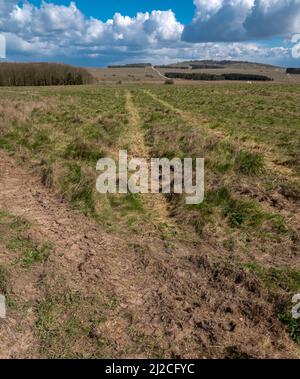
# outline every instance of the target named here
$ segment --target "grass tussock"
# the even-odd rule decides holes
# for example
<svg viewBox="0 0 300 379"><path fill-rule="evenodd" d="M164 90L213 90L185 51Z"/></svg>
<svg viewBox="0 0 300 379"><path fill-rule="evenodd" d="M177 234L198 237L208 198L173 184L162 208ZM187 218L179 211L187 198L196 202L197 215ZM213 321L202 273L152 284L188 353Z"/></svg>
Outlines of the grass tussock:
<svg viewBox="0 0 300 379"><path fill-rule="evenodd" d="M45 358L51 359L82 358L109 358L111 353L110 347L105 335L97 332L97 328L108 320L109 314L116 308L116 303L110 299L106 300L101 294L92 294L88 296L78 292L68 292L55 294L39 304L37 311L38 318L36 324L37 329L41 342L41 355Z"/></svg>
<svg viewBox="0 0 300 379"><path fill-rule="evenodd" d="M264 158L262 155L256 153L244 151L240 151L235 160L235 165L237 170L243 174L248 176L255 175L259 175L263 173L265 169Z"/></svg>
<svg viewBox="0 0 300 379"><path fill-rule="evenodd" d="M294 294L296 292L300 290L300 270L291 269L288 267L265 267L255 263L250 263L245 266L249 271L255 274L258 278L262 280L266 287L273 289L280 289L287 292Z"/></svg>
<svg viewBox="0 0 300 379"><path fill-rule="evenodd" d="M16 254L17 257L15 263L20 265L24 268L28 269L34 265L46 261L53 247L52 243L41 243L33 240L30 234L31 225L25 220L19 217L16 217L10 214L2 212L0 216L0 242L10 251Z"/></svg>

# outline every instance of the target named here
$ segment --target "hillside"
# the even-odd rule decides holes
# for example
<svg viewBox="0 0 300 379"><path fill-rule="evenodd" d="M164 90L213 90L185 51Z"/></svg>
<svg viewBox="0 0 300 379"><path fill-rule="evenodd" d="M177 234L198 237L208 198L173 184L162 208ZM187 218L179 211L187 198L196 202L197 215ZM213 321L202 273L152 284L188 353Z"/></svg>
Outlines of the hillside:
<svg viewBox="0 0 300 379"><path fill-rule="evenodd" d="M189 73L198 74L216 75L219 76L226 74L238 74L243 75L247 74L254 75L266 76L279 83L300 83L300 75L290 75L287 73L285 68L269 65L249 62L229 61L223 61L201 60L199 61L185 61L167 65L155 65L156 69L163 75L169 72L183 74ZM104 68L88 68L89 72L100 82L125 82L158 83L165 79L148 65L147 63L145 67L140 67L127 65ZM190 81L184 81L185 84L189 83L194 84ZM178 83L183 82L180 79Z"/></svg>

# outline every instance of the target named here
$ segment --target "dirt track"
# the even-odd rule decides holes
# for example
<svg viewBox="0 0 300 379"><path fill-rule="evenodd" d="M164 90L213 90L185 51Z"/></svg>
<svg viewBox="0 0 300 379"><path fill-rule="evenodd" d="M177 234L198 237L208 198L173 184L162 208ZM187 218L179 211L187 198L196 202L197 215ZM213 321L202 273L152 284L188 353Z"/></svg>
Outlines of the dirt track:
<svg viewBox="0 0 300 379"><path fill-rule="evenodd" d="M87 293L98 291L117 298L118 305L111 318L99 326L98 333L104 333L110 342L110 355L118 357L144 357L155 356L154 352L138 344L134 350L127 349L132 343L132 329L156 341L162 355L168 357L225 357L243 356L288 357L293 356L293 347L279 322L273 318L274 306L267 302L266 295L256 282L241 270L229 269L220 262L211 262L213 253L206 245L191 246L180 242L171 248L161 238L131 236L127 238L105 233L99 225L75 211L40 184L40 180L22 168L10 157L0 151L0 208L30 221L33 226L32 232L38 239L51 241L55 247L48 260L42 266L14 277L13 294L18 298L32 301L33 305L25 315L8 314L8 319L0 324L3 343L0 353L1 357L26 357L39 356L39 340L35 330L35 304L42 300L50 289L58 285L53 278L62 277L66 288Z"/></svg>

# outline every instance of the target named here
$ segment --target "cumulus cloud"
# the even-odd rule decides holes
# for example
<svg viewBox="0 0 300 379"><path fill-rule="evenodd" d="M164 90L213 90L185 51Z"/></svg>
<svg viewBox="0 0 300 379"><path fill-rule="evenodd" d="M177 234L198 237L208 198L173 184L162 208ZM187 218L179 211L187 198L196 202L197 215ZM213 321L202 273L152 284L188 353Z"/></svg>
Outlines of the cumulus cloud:
<svg viewBox="0 0 300 379"><path fill-rule="evenodd" d="M202 42L225 41L236 41L243 40L245 35L243 24L249 13L253 4L253 0L213 0L212 4L209 1L195 0L195 4L197 8L196 16L191 24L186 26L182 38L188 42Z"/></svg>
<svg viewBox="0 0 300 379"><path fill-rule="evenodd" d="M2 23L2 31L11 32L18 32L18 34L28 39L35 37L48 40L55 39L60 39L66 41L71 40L72 43L84 43L88 42L102 44L137 45L144 46L145 44L168 43L172 41L180 39L182 33L183 27L176 19L175 15L171 10L167 11L154 11L150 13L138 13L137 16L132 18L116 13L113 18L105 22L99 20L94 18L86 18L72 1L69 6L64 6L43 2L40 7L33 6L29 3L25 3L20 6L11 0L11 6L4 9L1 15Z"/></svg>
<svg viewBox="0 0 300 379"><path fill-rule="evenodd" d="M9 59L60 60L71 62L86 62L117 63L135 61L170 62L182 59L235 59L275 61L277 55L286 56L290 51L286 48L271 48L262 44L248 43L232 43L245 40L250 36L272 35L280 29L283 21L279 24L279 14L285 11L289 16L289 22L285 21L284 30L292 30L299 25L299 14L298 9L300 0L194 0L196 11L192 24L185 27L177 20L173 10L138 13L134 18L117 13L107 21L85 16L77 7L74 1L67 6L54 4L43 1L40 6L33 5L30 1L0 0L0 32L6 34ZM277 21L268 27L268 18ZM259 30L255 26L258 22L262 24Z"/></svg>
<svg viewBox="0 0 300 379"><path fill-rule="evenodd" d="M257 0L250 14L245 21L244 26L247 32L249 38L265 38L282 35L284 36L300 32L300 0Z"/></svg>
<svg viewBox="0 0 300 379"><path fill-rule="evenodd" d="M299 31L300 25L300 0L197 0L193 0L196 7L196 13L192 23L185 27L182 37L183 41L192 42L223 41L242 41L254 39L261 39L280 36L285 36Z"/></svg>
<svg viewBox="0 0 300 379"><path fill-rule="evenodd" d="M180 40L181 35L184 27L177 21L173 12L171 11L154 11L150 13L138 13L137 16L132 18L116 13L113 18L104 23L96 19L91 19L86 23L87 29L86 33L83 37L86 42L103 46L109 42L110 45L117 46L131 46L140 47L161 45Z"/></svg>
<svg viewBox="0 0 300 379"><path fill-rule="evenodd" d="M18 1L16 0L0 0L0 27L2 30L5 26L5 23L10 13L14 8L17 5Z"/></svg>
<svg viewBox="0 0 300 379"><path fill-rule="evenodd" d="M0 32L7 34L7 42L8 52L15 53L17 45L21 52L36 50L36 54L42 57L52 55L58 56L65 55L84 54L90 57L97 57L97 54L107 54L110 50L113 56L115 51L123 52L136 51L166 46L180 41L181 36L184 26L176 20L175 14L171 11L155 11L143 13L139 13L133 18L116 13L113 18L104 22L94 18L87 18L77 7L74 1L69 6L57 5L43 1L39 8L28 2L22 2L11 0L0 0Z"/></svg>

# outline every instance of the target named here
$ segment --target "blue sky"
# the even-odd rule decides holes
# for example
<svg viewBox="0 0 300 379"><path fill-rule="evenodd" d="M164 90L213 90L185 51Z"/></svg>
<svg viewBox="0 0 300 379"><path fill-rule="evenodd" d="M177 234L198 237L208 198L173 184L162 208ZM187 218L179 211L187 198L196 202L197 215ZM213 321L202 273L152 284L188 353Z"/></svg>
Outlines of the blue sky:
<svg viewBox="0 0 300 379"><path fill-rule="evenodd" d="M254 61L296 67L300 65L300 0L110 0L106 1L78 0L71 1L61 0L0 0L0 33L6 38L7 52L7 59L11 61L57 61L86 66L103 66L114 63L149 62L165 64L182 60L199 59L210 59L221 60L225 59Z"/></svg>
<svg viewBox="0 0 300 379"><path fill-rule="evenodd" d="M135 16L137 12L143 12L157 10L167 10L172 9L176 15L179 21L185 24L191 21L195 11L195 7L192 0L110 0L106 1L88 0L78 0L76 3L79 9L88 16L92 16L100 19L105 22L107 19L112 18L115 13L118 12L131 17ZM71 2L67 0L55 0L54 3L61 5L67 5ZM40 5L42 1L38 0L32 1L32 3L36 5Z"/></svg>

